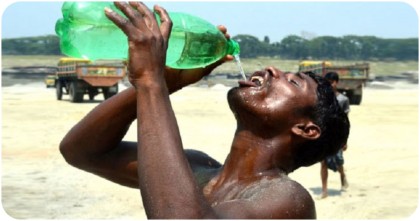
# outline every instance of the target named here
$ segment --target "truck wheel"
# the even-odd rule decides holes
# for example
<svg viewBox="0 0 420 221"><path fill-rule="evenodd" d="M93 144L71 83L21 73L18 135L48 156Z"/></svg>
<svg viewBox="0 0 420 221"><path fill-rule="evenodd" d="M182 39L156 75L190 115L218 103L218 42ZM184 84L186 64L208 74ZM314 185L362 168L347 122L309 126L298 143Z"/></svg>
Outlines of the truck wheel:
<svg viewBox="0 0 420 221"><path fill-rule="evenodd" d="M359 105L361 104L362 96L363 95L353 95L351 98L350 103L355 105Z"/></svg>
<svg viewBox="0 0 420 221"><path fill-rule="evenodd" d="M98 90L95 88L88 88L88 90L89 100L93 101L95 96L98 94Z"/></svg>
<svg viewBox="0 0 420 221"><path fill-rule="evenodd" d="M57 81L56 84L56 96L57 100L62 100L63 91L62 90L62 85L61 81Z"/></svg>
<svg viewBox="0 0 420 221"><path fill-rule="evenodd" d="M104 96L105 101L107 99L108 99L113 96L117 94L118 92L118 84L117 84L113 86L108 88L104 88L102 89Z"/></svg>
<svg viewBox="0 0 420 221"><path fill-rule="evenodd" d="M70 95L70 101L74 103L79 103L83 101L83 98L84 92L82 88L81 89L77 81L74 81L70 83L69 93Z"/></svg>
<svg viewBox="0 0 420 221"><path fill-rule="evenodd" d="M349 99L350 106L351 105L360 105L362 100L362 90L360 89L356 89L354 90L350 90L346 91L346 95Z"/></svg>

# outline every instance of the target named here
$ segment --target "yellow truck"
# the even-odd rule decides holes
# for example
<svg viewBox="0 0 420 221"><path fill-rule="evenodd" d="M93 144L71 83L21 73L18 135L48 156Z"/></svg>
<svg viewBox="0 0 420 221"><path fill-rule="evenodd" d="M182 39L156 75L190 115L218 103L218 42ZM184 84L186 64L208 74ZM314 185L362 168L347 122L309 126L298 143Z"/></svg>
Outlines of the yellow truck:
<svg viewBox="0 0 420 221"><path fill-rule="evenodd" d="M360 105L362 100L363 88L368 80L370 68L369 67L369 63L357 63L349 65L335 65L331 62L327 61L316 61L309 60L305 61L301 61L299 64L299 72L310 71L322 76L329 72L334 72L339 73L340 81L337 87L338 90L349 98L351 104L356 105Z"/></svg>
<svg viewBox="0 0 420 221"><path fill-rule="evenodd" d="M109 61L93 62L89 60L64 57L60 59L57 66L56 79L55 78L56 96L57 100L61 100L64 93L65 94L69 94L71 102L78 103L82 102L85 94L89 95L89 100L94 100L94 97L100 93L102 93L105 100L118 93L118 82L126 76L126 67L122 61Z"/></svg>
<svg viewBox="0 0 420 221"><path fill-rule="evenodd" d="M46 88L54 88L55 86L56 75L50 74L48 76L47 74L44 78L44 82L46 86Z"/></svg>

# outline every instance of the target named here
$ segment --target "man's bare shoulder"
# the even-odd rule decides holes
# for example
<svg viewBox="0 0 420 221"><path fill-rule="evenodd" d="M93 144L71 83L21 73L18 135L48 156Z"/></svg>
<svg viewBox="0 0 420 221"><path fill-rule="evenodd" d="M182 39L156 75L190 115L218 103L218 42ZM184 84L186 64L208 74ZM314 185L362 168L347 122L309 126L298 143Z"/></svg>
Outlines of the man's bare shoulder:
<svg viewBox="0 0 420 221"><path fill-rule="evenodd" d="M310 194L302 185L285 175L277 178L264 178L260 180L259 186L259 192L255 194L254 199L262 205L273 212L277 212L278 218L289 218L293 219L298 218L309 218L313 216L315 219L315 204Z"/></svg>
<svg viewBox="0 0 420 221"><path fill-rule="evenodd" d="M316 215L314 202L308 191L300 184L290 179L286 176L281 176L283 177L275 178L265 177L242 189L236 198L219 204L216 208L222 208L221 212L223 216L228 218L259 219L263 219L267 218L272 219L312 219L316 218ZM242 207L240 214L237 210Z"/></svg>

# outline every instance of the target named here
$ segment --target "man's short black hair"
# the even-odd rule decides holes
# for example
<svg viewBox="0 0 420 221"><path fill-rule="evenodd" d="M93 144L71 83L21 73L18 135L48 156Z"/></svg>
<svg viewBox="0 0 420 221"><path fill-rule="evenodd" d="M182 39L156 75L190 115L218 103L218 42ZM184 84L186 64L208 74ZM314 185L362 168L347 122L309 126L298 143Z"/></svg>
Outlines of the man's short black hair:
<svg viewBox="0 0 420 221"><path fill-rule="evenodd" d="M296 169L302 166L308 166L321 161L327 156L337 153L347 142L350 129L350 123L348 117L344 112L337 101L336 96L329 81L322 77L311 72L304 72L309 76L318 84L317 89L317 104L312 108L310 116L316 125L317 124L321 130L321 134L318 139L309 141L297 148L295 155L295 161Z"/></svg>
<svg viewBox="0 0 420 221"><path fill-rule="evenodd" d="M330 81L334 81L338 82L339 80L339 75L335 72L329 72L323 77L327 80Z"/></svg>

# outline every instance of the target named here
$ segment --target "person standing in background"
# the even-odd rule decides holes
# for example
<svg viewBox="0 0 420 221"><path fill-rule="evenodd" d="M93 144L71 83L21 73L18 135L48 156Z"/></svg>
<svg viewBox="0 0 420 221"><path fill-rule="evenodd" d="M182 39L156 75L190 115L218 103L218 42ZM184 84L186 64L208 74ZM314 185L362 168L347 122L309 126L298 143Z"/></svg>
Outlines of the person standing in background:
<svg viewBox="0 0 420 221"><path fill-rule="evenodd" d="M340 173L341 187L342 192L347 189L349 184L348 184L346 176L344 169L344 163L343 152L348 148L346 143L335 155L329 156L324 159L326 160L321 161L321 171L322 189L322 193L321 198L326 198L328 195L327 187L328 179L328 169L332 169L335 173L337 171ZM348 97L341 93L337 90L337 86L339 82L339 75L335 72L329 72L323 77L330 82L333 89L336 95L339 104L343 111L347 114L350 112L350 105Z"/></svg>

